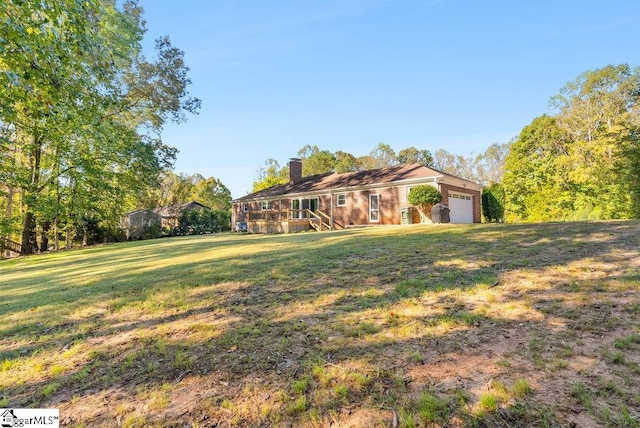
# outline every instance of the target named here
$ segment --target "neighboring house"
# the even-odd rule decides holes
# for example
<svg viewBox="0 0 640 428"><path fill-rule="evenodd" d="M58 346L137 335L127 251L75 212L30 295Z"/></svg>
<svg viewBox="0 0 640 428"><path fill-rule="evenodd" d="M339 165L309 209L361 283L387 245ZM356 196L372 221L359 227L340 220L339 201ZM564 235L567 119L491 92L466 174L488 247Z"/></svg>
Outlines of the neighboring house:
<svg viewBox="0 0 640 428"><path fill-rule="evenodd" d="M161 217L161 224L163 229L167 228L172 229L178 227L180 218L183 212L198 209L211 211L211 208L194 201L178 205L169 205L158 208L156 211Z"/></svg>
<svg viewBox="0 0 640 428"><path fill-rule="evenodd" d="M177 205L169 205L154 209L142 209L133 211L125 214L122 219L121 226L126 232L127 239L137 239L142 238L147 228L156 223L160 224L161 228L171 230L178 226L180 217L183 211L187 210L200 209L210 210L210 208L197 202L194 201Z"/></svg>
<svg viewBox="0 0 640 428"><path fill-rule="evenodd" d="M247 195L232 201L232 223L237 231L245 226L250 233L285 233L306 230L313 228L317 230L343 228L352 226L412 223L419 222L419 213L407 202L408 194L411 188L418 185L432 185L443 194L443 203L449 206L451 223L479 223L481 219L481 195L482 185L414 163L372 170L344 173L335 173L302 177L302 162L298 159L292 159L289 163L290 182Z"/></svg>
<svg viewBox="0 0 640 428"><path fill-rule="evenodd" d="M147 228L156 223L161 223L161 216L154 210L144 209L140 209L131 212L125 213L121 221L121 227L125 230L127 239L137 239L142 238Z"/></svg>

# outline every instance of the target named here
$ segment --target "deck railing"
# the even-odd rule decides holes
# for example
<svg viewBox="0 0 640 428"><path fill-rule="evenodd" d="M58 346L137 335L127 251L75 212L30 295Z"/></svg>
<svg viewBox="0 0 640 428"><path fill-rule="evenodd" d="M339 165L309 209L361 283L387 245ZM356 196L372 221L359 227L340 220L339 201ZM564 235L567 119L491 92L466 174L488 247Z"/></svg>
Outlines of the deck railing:
<svg viewBox="0 0 640 428"><path fill-rule="evenodd" d="M21 244L18 243L8 239L0 237L0 255L4 254L6 250L19 254L21 253Z"/></svg>
<svg viewBox="0 0 640 428"><path fill-rule="evenodd" d="M321 211L312 211L307 209L291 210L269 210L249 212L248 215L248 221L281 222L296 221L300 220L309 222L312 227L317 230L328 229L332 229L330 217Z"/></svg>
<svg viewBox="0 0 640 428"><path fill-rule="evenodd" d="M332 228L330 224L332 220L328 216L320 211L309 211L309 222L312 227L317 231L321 231L325 228L330 231ZM323 222L325 218L329 222Z"/></svg>

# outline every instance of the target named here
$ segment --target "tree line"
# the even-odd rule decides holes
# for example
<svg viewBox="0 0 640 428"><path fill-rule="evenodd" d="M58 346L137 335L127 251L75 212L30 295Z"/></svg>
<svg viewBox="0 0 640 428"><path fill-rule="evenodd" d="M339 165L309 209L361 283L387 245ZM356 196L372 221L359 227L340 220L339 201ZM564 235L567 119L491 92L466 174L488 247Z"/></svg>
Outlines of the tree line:
<svg viewBox="0 0 640 428"><path fill-rule="evenodd" d="M307 145L297 153L303 162L303 175L356 171L385 167L403 163L416 162L484 185L482 208L485 221L533 222L544 221L640 218L640 69L623 64L587 71L566 84L550 101L554 113L538 116L508 143L492 143L482 154L463 156L439 149L432 153L428 150L411 147L395 152L389 144L380 143L367 155L358 157L343 151L332 152ZM288 181L288 170L273 159L268 159L258 172L252 188L256 191Z"/></svg>
<svg viewBox="0 0 640 428"><path fill-rule="evenodd" d="M504 175L499 185L494 187L497 202L503 204L503 218L508 221L586 220L640 218L640 69L623 64L618 66L611 65L585 72L565 85L550 101L555 113L538 117L525 127L511 144L505 160Z"/></svg>
<svg viewBox="0 0 640 428"><path fill-rule="evenodd" d="M306 145L298 151L297 156L302 160L303 176L309 176L334 172L341 173L374 169L414 162L479 183L488 184L497 182L502 175L504 160L508 145L495 143L489 146L484 153L476 155L472 154L467 157L451 153L444 149L439 149L432 153L428 150L414 147L409 147L396 152L389 144L379 143L369 154L357 157L350 153L343 151L332 152L328 150L322 150L315 145ZM276 159L271 158L266 160L264 164L258 171L251 191L256 192L278 184L286 184L289 180L289 173L287 167L280 164Z"/></svg>
<svg viewBox="0 0 640 428"><path fill-rule="evenodd" d="M120 217L127 210L197 201L219 212L230 211L230 191L218 179L172 173L177 150L163 143L160 136L164 123L185 121L188 114L197 114L201 102L188 93L189 79L183 51L173 46L168 36L156 39L154 59L143 56L141 44L145 29L142 9L135 0L116 2L97 0L75 1L4 0L0 40L0 237L21 242L24 254L88 241L89 231L107 241L117 233ZM308 145L299 150L304 175L364 170L415 162L485 185L483 212L488 221L538 221L640 217L640 70L623 64L585 72L569 83L550 99L554 113L538 116L509 143L492 143L483 154L460 156L441 148L433 152L423 148L409 147L396 152L387 144L379 143L369 154L357 157L345 151L332 152ZM288 181L288 169L270 158L259 171L253 185L253 192Z"/></svg>
<svg viewBox="0 0 640 428"><path fill-rule="evenodd" d="M116 231L122 211L143 207L157 194L173 165L178 150L163 143L159 135L165 122L185 122L186 115L197 113L201 101L189 95L187 88L190 82L183 52L172 45L168 36L155 41L155 58L149 59L142 54L141 42L145 31L142 8L133 0L118 2L98 0L60 0L53 2L34 0L4 0L0 33L0 236L21 242L23 255L49 247L70 246L89 225L97 225L105 231Z"/></svg>

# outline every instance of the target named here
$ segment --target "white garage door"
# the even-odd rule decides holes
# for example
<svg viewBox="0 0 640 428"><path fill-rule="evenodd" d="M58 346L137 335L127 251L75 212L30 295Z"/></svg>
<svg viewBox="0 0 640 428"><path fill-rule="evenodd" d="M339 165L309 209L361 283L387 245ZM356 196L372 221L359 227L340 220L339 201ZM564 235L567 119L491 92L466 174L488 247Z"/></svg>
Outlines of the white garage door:
<svg viewBox="0 0 640 428"><path fill-rule="evenodd" d="M450 211L450 223L473 223L473 199L471 195L459 193L451 193L450 191L448 200Z"/></svg>

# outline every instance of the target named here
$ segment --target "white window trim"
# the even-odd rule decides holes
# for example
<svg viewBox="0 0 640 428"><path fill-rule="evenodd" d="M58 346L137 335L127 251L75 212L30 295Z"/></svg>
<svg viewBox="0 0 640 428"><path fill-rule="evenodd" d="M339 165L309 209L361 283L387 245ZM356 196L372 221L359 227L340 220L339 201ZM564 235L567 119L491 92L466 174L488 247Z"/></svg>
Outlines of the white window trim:
<svg viewBox="0 0 640 428"><path fill-rule="evenodd" d="M369 222L372 223L379 223L380 221L380 194L369 194ZM371 202L373 197L377 197L377 204L378 208L375 210L372 209L372 202ZM373 212L376 211L377 213L377 219L372 219L372 212Z"/></svg>
<svg viewBox="0 0 640 428"><path fill-rule="evenodd" d="M250 205L246 202L245 202L243 203L242 204L242 211L244 212L248 212L249 209L248 205Z"/></svg>
<svg viewBox="0 0 640 428"><path fill-rule="evenodd" d="M291 198L291 219L301 219L306 218L302 211L303 211L303 201L309 201L309 208L310 210L312 200L316 201L317 210L320 208L320 197L299 197L297 198ZM298 209L293 209L294 201L298 201Z"/></svg>
<svg viewBox="0 0 640 428"><path fill-rule="evenodd" d="M292 198L290 203L291 211L291 219L300 219L301 215L300 208L302 204L300 199L296 198ZM296 205L296 202L298 207L294 209L294 205Z"/></svg>
<svg viewBox="0 0 640 428"><path fill-rule="evenodd" d="M261 211L271 210L272 208L272 201L262 201L261 204Z"/></svg>
<svg viewBox="0 0 640 428"><path fill-rule="evenodd" d="M341 207L346 206L346 193L338 193L336 197L336 206ZM341 204L340 200L340 196L344 198Z"/></svg>

